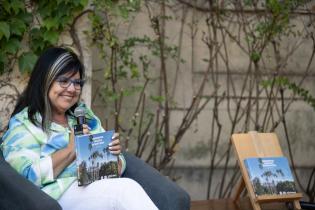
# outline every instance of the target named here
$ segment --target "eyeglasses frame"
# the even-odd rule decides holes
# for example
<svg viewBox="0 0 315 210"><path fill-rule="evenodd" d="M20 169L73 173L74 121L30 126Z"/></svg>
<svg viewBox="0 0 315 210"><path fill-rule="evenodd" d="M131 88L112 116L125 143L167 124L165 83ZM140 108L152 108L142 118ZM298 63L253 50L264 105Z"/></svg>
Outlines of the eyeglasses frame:
<svg viewBox="0 0 315 210"><path fill-rule="evenodd" d="M73 85L76 91L77 90L81 90L84 85L85 81L86 80L78 79L72 79L67 77L62 76L60 77L59 77L55 80L58 82L59 86L63 88L67 88L70 87L71 84L73 84ZM68 84L66 86L61 84L63 82L60 80L65 79L66 79L66 80ZM75 85L79 85L79 89L78 86Z"/></svg>

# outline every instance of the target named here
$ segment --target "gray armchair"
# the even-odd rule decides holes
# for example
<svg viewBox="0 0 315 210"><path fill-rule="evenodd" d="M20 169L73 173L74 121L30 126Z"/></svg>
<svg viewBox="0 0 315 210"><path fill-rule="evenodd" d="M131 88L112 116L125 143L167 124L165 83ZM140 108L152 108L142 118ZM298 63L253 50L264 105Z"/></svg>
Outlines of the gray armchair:
<svg viewBox="0 0 315 210"><path fill-rule="evenodd" d="M136 181L141 185L152 200L155 204L160 210L190 210L190 197L187 192L186 192L172 181L165 177L160 174L157 170L150 166L142 160L134 156L124 152L124 157L126 158L127 166L126 170L123 175L123 177L127 177L132 179Z"/></svg>
<svg viewBox="0 0 315 210"><path fill-rule="evenodd" d="M3 155L0 149L0 209L3 210L38 210L48 209L53 210L62 210L57 201L53 199L42 191L37 187L19 174L4 160Z"/></svg>
<svg viewBox="0 0 315 210"><path fill-rule="evenodd" d="M190 198L187 193L173 182L164 177L156 170L140 159L125 152L126 163L127 161L127 167L123 177L131 178L137 181L144 189L156 205L161 210L189 210L190 206ZM53 199L15 171L4 159L0 149L0 210L42 210L46 209L53 210L61 210L61 208L57 201Z"/></svg>

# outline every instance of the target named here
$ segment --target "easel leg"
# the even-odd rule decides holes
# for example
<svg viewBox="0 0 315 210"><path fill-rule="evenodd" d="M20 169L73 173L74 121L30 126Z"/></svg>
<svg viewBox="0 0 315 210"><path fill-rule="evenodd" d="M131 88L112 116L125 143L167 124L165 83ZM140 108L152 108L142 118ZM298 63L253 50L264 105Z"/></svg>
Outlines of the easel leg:
<svg viewBox="0 0 315 210"><path fill-rule="evenodd" d="M259 203L252 201L252 205L254 210L261 210L261 208L259 204Z"/></svg>
<svg viewBox="0 0 315 210"><path fill-rule="evenodd" d="M299 200L295 200L293 201L294 207L296 210L301 210L301 208Z"/></svg>
<svg viewBox="0 0 315 210"><path fill-rule="evenodd" d="M234 203L237 203L240 197L240 195L245 188L245 183L242 177L238 180L235 190L236 189L231 197L232 197Z"/></svg>

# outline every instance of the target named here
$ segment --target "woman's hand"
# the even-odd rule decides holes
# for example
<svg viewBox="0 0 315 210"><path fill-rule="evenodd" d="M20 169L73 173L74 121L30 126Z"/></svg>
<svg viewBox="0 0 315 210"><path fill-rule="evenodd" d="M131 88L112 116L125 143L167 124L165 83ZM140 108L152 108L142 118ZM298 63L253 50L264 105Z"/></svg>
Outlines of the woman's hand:
<svg viewBox="0 0 315 210"><path fill-rule="evenodd" d="M74 131L75 130L71 129L71 133L69 135L69 142L67 148L67 149L69 152L70 157L74 160L76 158L75 145L75 136ZM90 129L87 124L83 124L82 126L83 132L83 134L88 134L90 133Z"/></svg>
<svg viewBox="0 0 315 210"><path fill-rule="evenodd" d="M70 164L76 159L75 142L75 136L74 131L72 128L71 131L69 135L69 142L67 146L63 149L61 149L52 154L52 159L54 178L55 178ZM90 132L90 128L85 124L82 125L83 130L83 134L89 134Z"/></svg>
<svg viewBox="0 0 315 210"><path fill-rule="evenodd" d="M75 157L75 136L74 131L75 130L71 129L71 133L69 135L69 142L67 148L70 153L71 153L72 157L76 158ZM90 129L87 124L83 124L82 126L83 132L83 134L88 134L90 133ZM74 157L73 155L72 153L74 153Z"/></svg>
<svg viewBox="0 0 315 210"><path fill-rule="evenodd" d="M89 134L90 133L90 129L88 125L86 124L82 124L83 132L83 134Z"/></svg>
<svg viewBox="0 0 315 210"><path fill-rule="evenodd" d="M121 148L119 136L119 133L115 133L112 138L112 142L109 145L109 150L112 154L117 155L119 155L121 152ZM120 159L119 157L118 159L118 170L119 176L121 176L122 164L121 160Z"/></svg>
<svg viewBox="0 0 315 210"><path fill-rule="evenodd" d="M117 133L115 133L112 138L112 142L109 145L109 150L112 154L117 155L119 155L121 152L121 147L119 138L119 134Z"/></svg>

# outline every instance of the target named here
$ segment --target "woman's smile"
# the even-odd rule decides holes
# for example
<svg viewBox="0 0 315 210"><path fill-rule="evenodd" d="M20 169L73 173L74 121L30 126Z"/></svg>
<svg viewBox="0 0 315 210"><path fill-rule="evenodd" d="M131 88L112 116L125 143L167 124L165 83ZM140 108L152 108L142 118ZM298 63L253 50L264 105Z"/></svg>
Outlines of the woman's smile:
<svg viewBox="0 0 315 210"><path fill-rule="evenodd" d="M71 99L75 97L75 95L70 95L62 94L59 96L66 98L67 99Z"/></svg>

